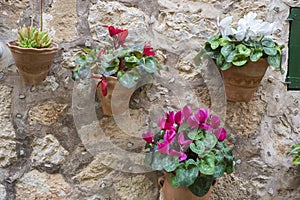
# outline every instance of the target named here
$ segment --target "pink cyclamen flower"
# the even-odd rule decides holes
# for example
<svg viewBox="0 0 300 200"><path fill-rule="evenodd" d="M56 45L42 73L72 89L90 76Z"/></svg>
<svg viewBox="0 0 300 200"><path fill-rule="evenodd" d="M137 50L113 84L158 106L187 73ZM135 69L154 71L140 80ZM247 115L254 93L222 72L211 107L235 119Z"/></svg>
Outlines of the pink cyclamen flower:
<svg viewBox="0 0 300 200"><path fill-rule="evenodd" d="M176 112L174 119L176 124L179 125L181 125L183 123L182 112L180 109L178 112Z"/></svg>
<svg viewBox="0 0 300 200"><path fill-rule="evenodd" d="M200 129L203 130L211 130L211 125L209 123L205 122L204 123L200 123L199 126Z"/></svg>
<svg viewBox="0 0 300 200"><path fill-rule="evenodd" d="M219 127L220 125L220 120L218 116L216 115L212 115L210 119L211 119L211 128L215 129Z"/></svg>
<svg viewBox="0 0 300 200"><path fill-rule="evenodd" d="M220 141L224 141L226 137L227 134L225 129L223 128L218 128L213 131L213 132L216 136L219 142Z"/></svg>
<svg viewBox="0 0 300 200"><path fill-rule="evenodd" d="M186 105L187 106L184 106L182 110L182 114L184 119L188 119L192 112L193 112L190 106Z"/></svg>
<svg viewBox="0 0 300 200"><path fill-rule="evenodd" d="M158 118L158 123L159 127L163 130L176 130L176 127L172 126L174 125L170 123L167 123L165 119L163 118L165 117L162 117Z"/></svg>
<svg viewBox="0 0 300 200"><path fill-rule="evenodd" d="M152 143L154 140L154 135L149 131L145 132L147 133L142 134L142 138L148 143Z"/></svg>
<svg viewBox="0 0 300 200"><path fill-rule="evenodd" d="M192 140L186 140L185 141L183 132L181 132L178 137L178 143L180 144L181 148L185 149L189 147L189 146L192 142Z"/></svg>
<svg viewBox="0 0 300 200"><path fill-rule="evenodd" d="M206 120L209 116L209 109L206 109L206 110L202 108L200 108L198 112L199 122L203 122L202 123L206 121Z"/></svg>
<svg viewBox="0 0 300 200"><path fill-rule="evenodd" d="M159 117L158 120L158 124L161 129L164 129L166 121L164 118L165 117Z"/></svg>
<svg viewBox="0 0 300 200"><path fill-rule="evenodd" d="M157 143L158 147L158 151L162 154L169 154L169 143L166 141L162 142L159 142Z"/></svg>
<svg viewBox="0 0 300 200"><path fill-rule="evenodd" d="M170 156L175 156L179 157L179 162L183 161L187 159L187 155L186 154L182 152L178 152L178 151L172 149L170 152Z"/></svg>
<svg viewBox="0 0 300 200"><path fill-rule="evenodd" d="M166 115L166 122L173 125L175 121L175 116L173 111L169 111L171 112L167 112Z"/></svg>
<svg viewBox="0 0 300 200"><path fill-rule="evenodd" d="M200 127L199 126L199 122L197 118L198 118L197 115L191 115L187 120L188 123L190 128L193 129Z"/></svg>
<svg viewBox="0 0 300 200"><path fill-rule="evenodd" d="M173 142L176 135L176 132L173 130L166 130L164 137L164 141L166 141L170 144Z"/></svg>
<svg viewBox="0 0 300 200"><path fill-rule="evenodd" d="M152 47L151 46L147 44L147 45L144 46L143 51L143 55L146 56L155 56L155 52L154 52Z"/></svg>

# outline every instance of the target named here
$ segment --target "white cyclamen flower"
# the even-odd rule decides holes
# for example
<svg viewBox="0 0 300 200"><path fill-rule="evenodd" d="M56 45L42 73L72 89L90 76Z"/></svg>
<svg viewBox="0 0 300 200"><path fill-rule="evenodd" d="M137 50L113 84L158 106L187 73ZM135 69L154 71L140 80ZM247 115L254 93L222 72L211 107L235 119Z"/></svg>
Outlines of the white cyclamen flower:
<svg viewBox="0 0 300 200"><path fill-rule="evenodd" d="M228 35L233 35L233 28L231 27L232 19L234 17L230 16L228 17L227 17L221 20L219 25L220 27L220 31L222 35L222 37L225 37L223 38L230 36Z"/></svg>

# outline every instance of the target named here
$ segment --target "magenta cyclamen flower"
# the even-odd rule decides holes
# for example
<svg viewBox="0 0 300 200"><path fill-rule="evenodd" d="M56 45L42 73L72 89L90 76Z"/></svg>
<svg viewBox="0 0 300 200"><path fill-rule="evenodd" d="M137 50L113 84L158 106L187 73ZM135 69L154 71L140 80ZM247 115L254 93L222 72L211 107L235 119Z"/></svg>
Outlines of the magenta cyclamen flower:
<svg viewBox="0 0 300 200"><path fill-rule="evenodd" d="M199 120L199 122L203 123L208 119L209 115L209 109L205 109L207 110L200 108L198 112Z"/></svg>
<svg viewBox="0 0 300 200"><path fill-rule="evenodd" d="M163 141L165 142L159 142L157 143L158 147L158 151L162 154L169 154L169 145L168 141Z"/></svg>
<svg viewBox="0 0 300 200"><path fill-rule="evenodd" d="M180 109L175 115L174 120L175 118L175 122L177 125L181 125L183 122L183 117L182 112Z"/></svg>
<svg viewBox="0 0 300 200"><path fill-rule="evenodd" d="M148 143L150 143L154 142L154 135L149 131L145 132L147 133L142 134L142 138Z"/></svg>
<svg viewBox="0 0 300 200"><path fill-rule="evenodd" d="M182 115L184 119L188 119L191 114L193 112L191 108L191 107L186 105L186 106L183 107L182 111Z"/></svg>
<svg viewBox="0 0 300 200"><path fill-rule="evenodd" d="M216 136L219 141L224 141L226 137L226 133L227 134L225 129L223 128L218 128L213 131L213 132Z"/></svg>
<svg viewBox="0 0 300 200"><path fill-rule="evenodd" d="M158 123L159 127L163 130L175 130L177 129L173 126L173 122L172 124L167 122L164 118L165 117L161 117L159 118L158 119Z"/></svg>
<svg viewBox="0 0 300 200"><path fill-rule="evenodd" d="M187 120L188 123L190 128L193 129L195 129L199 127L199 121L197 115L198 114L193 114L195 115L191 115Z"/></svg>
<svg viewBox="0 0 300 200"><path fill-rule="evenodd" d="M164 141L166 141L170 144L173 142L176 135L176 132L173 130L166 130L164 137Z"/></svg>
<svg viewBox="0 0 300 200"><path fill-rule="evenodd" d="M184 150L189 147L189 146L192 142L192 140L186 140L185 141L183 132L181 132L178 137L178 142L182 149Z"/></svg>
<svg viewBox="0 0 300 200"><path fill-rule="evenodd" d="M167 112L166 115L166 122L170 124L174 124L175 120L175 116L173 111L169 111L171 112Z"/></svg>
<svg viewBox="0 0 300 200"><path fill-rule="evenodd" d="M211 128L215 129L219 127L220 125L220 120L218 116L216 115L212 115L210 119L211 119Z"/></svg>
<svg viewBox="0 0 300 200"><path fill-rule="evenodd" d="M170 152L170 156L175 156L179 157L179 162L183 161L187 159L187 155L185 153L176 151L177 150L171 150Z"/></svg>

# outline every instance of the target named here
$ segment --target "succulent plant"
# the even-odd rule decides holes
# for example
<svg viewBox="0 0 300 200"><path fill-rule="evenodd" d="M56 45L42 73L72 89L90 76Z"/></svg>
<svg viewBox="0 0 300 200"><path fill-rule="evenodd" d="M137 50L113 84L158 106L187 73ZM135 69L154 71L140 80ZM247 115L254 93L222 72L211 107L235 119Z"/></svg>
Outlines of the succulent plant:
<svg viewBox="0 0 300 200"><path fill-rule="evenodd" d="M23 27L19 29L18 34L17 45L24 48L44 48L49 47L52 43L52 38L50 38L47 32L40 31L37 29L31 26L30 27L24 26Z"/></svg>

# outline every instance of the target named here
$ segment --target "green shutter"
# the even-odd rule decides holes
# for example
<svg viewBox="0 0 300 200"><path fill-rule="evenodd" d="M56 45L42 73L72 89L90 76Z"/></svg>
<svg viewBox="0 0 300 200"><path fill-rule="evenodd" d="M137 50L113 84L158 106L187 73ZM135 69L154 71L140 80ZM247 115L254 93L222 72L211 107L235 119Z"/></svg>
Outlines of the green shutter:
<svg viewBox="0 0 300 200"><path fill-rule="evenodd" d="M288 89L300 89L300 8L291 8L291 11L288 20L290 20L290 27L289 48L289 52L288 71L286 81L288 84Z"/></svg>

